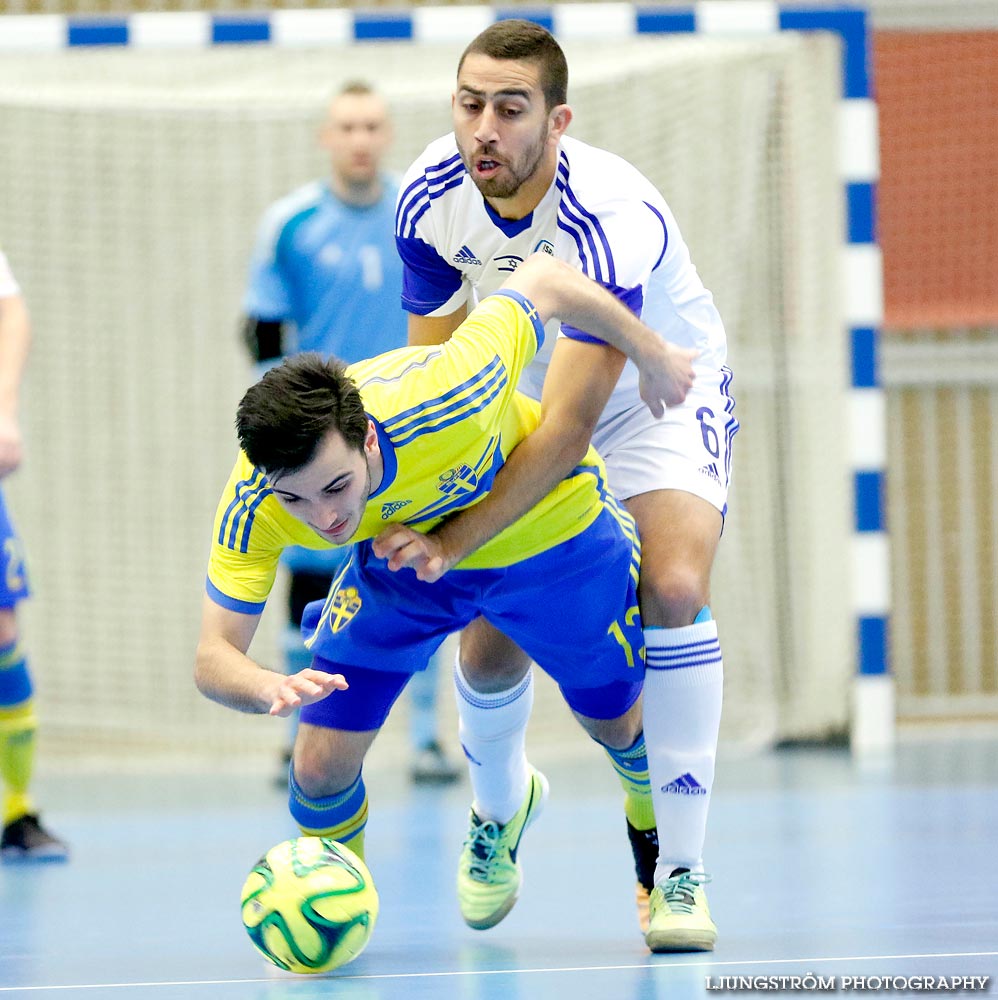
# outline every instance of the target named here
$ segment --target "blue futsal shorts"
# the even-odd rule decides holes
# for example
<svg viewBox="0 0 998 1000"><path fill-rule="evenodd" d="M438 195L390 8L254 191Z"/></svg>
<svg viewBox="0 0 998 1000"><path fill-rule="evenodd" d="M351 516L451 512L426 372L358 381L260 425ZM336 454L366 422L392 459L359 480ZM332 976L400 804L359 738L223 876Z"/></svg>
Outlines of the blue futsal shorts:
<svg viewBox="0 0 998 1000"><path fill-rule="evenodd" d="M571 709L594 718L617 718L633 704L641 690L644 671L644 644L637 595L640 550L633 522L625 512L604 509L595 522L575 537L523 562L500 569L452 570L436 583L420 582L411 568L392 573L373 553L370 540L355 545L350 560L334 580L327 601L309 604L301 625L316 669L343 674L351 687L301 709L301 722L356 732L380 728L410 675L422 669L444 639L481 615L511 639L558 683Z"/></svg>
<svg viewBox="0 0 998 1000"><path fill-rule="evenodd" d="M0 494L0 608L12 608L20 601L29 596L29 587L20 544L9 516L2 491Z"/></svg>

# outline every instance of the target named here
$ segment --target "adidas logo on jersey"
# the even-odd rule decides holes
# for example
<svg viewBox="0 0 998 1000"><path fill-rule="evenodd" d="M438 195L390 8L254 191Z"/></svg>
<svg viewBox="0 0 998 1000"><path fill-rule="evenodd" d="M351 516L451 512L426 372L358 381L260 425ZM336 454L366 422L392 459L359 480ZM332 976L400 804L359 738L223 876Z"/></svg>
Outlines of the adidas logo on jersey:
<svg viewBox="0 0 998 1000"><path fill-rule="evenodd" d="M452 259L455 264L460 264L477 266L481 266L482 262L476 257L474 253L467 245L463 245L459 251L454 255Z"/></svg>
<svg viewBox="0 0 998 1000"><path fill-rule="evenodd" d="M685 795L706 795L707 793L705 788L697 782L695 778L688 772L662 787L662 791L666 793Z"/></svg>
<svg viewBox="0 0 998 1000"><path fill-rule="evenodd" d="M400 510L412 503L412 500L403 500L401 501L389 502L382 505L381 516L382 520L386 520Z"/></svg>

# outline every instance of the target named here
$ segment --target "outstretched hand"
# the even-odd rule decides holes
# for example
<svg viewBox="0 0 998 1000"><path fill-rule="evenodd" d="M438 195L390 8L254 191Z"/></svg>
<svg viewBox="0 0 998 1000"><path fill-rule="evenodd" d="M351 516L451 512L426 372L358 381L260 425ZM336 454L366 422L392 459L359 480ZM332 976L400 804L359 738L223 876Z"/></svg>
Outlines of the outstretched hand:
<svg viewBox="0 0 998 1000"><path fill-rule="evenodd" d="M697 349L680 347L663 340L659 342L662 347L651 356L643 358L639 366L639 392L642 399L656 418L663 416L667 407L681 404L692 387L695 377L693 363L699 353Z"/></svg>
<svg viewBox="0 0 998 1000"><path fill-rule="evenodd" d="M386 559L390 570L397 571L407 567L412 568L420 581L431 583L438 581L454 564L454 560L446 554L442 545L435 536L423 534L405 525L395 524L385 529L373 542L373 551L377 557Z"/></svg>
<svg viewBox="0 0 998 1000"><path fill-rule="evenodd" d="M342 674L331 674L311 668L307 668L283 678L278 688L273 702L269 710L271 716L287 717L297 708L320 701L336 690L345 690L349 686Z"/></svg>

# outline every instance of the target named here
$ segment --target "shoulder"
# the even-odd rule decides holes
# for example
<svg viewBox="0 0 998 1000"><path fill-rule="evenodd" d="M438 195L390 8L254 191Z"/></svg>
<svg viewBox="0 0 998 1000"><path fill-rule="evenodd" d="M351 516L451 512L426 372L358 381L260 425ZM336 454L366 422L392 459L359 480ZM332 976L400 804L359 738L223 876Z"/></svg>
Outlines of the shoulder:
<svg viewBox="0 0 998 1000"><path fill-rule="evenodd" d="M403 185L416 179L432 177L450 168L456 163L460 163L460 156L454 134L449 133L429 143L422 152L410 165L403 177Z"/></svg>
<svg viewBox="0 0 998 1000"><path fill-rule="evenodd" d="M266 476L249 461L244 452L240 451L232 470L216 512L216 528L215 541L217 546L244 556L262 550L279 550L293 541L298 533L295 521L281 506L274 495Z"/></svg>
<svg viewBox="0 0 998 1000"><path fill-rule="evenodd" d="M260 225L261 238L275 242L283 231L292 223L318 210L322 204L329 200L328 189L323 181L314 180L294 190L271 203L263 214Z"/></svg>
<svg viewBox="0 0 998 1000"><path fill-rule="evenodd" d="M432 142L410 166L402 180L398 198L397 227L401 235L411 235L410 230L427 209L439 209L451 203L453 193L460 190L467 176L453 133Z"/></svg>
<svg viewBox="0 0 998 1000"><path fill-rule="evenodd" d="M617 245L622 240L629 245L643 236L658 241L663 229L668 227L671 214L663 196L653 184L630 162L611 152L564 136L561 144L558 181L561 192L559 204L559 225L566 233L579 235L594 229Z"/></svg>
<svg viewBox="0 0 998 1000"><path fill-rule="evenodd" d="M601 205L640 204L645 202L664 203L663 196L649 179L629 161L614 153L566 136L561 141L559 165L559 182L563 190L563 201L566 194L595 208Z"/></svg>

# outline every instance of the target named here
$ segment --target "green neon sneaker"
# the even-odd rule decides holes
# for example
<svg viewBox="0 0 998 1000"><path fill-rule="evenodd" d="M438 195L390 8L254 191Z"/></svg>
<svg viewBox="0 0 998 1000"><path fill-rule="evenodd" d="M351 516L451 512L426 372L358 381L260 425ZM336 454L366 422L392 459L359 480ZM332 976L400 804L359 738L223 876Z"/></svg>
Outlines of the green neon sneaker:
<svg viewBox="0 0 998 1000"><path fill-rule="evenodd" d="M649 928L645 936L648 948L653 952L713 951L718 930L711 918L703 885L711 879L703 873L694 873L684 869L676 869L671 876L654 887L649 899L650 913Z"/></svg>
<svg viewBox="0 0 998 1000"><path fill-rule="evenodd" d="M523 805L506 824L501 825L491 820L481 820L472 809L470 816L470 827L458 865L457 890L462 915L466 923L474 929L483 930L495 926L509 913L518 898L521 881L521 872L518 862L518 852L523 832L539 815L548 794L548 780L537 770L531 768L531 780Z"/></svg>

